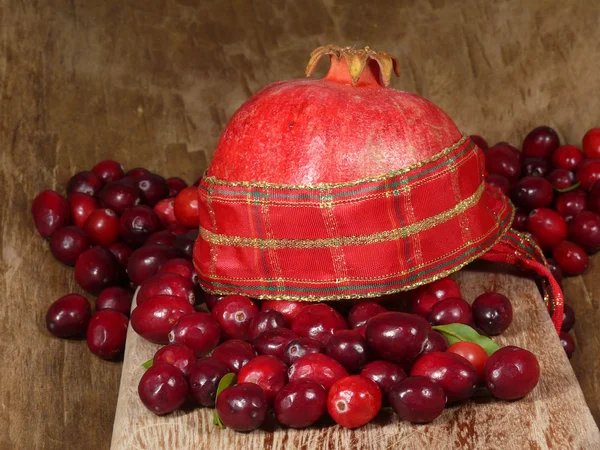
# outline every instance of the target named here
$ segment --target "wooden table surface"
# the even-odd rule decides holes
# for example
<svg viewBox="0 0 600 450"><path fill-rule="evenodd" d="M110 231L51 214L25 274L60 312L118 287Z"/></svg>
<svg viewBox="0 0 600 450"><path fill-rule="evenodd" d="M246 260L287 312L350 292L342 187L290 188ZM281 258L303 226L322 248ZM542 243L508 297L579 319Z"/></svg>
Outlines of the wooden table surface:
<svg viewBox="0 0 600 450"><path fill-rule="evenodd" d="M451 0L362 2L355 0L252 1L236 0L87 0L0 0L0 290L2 294L0 359L0 449L103 449L109 446L117 396L121 365L93 358L82 341L55 340L45 331L44 316L48 304L67 292L80 292L73 280L72 271L53 260L46 243L35 233L29 210L32 197L45 188L62 190L70 175L108 157L120 160L128 168L141 165L167 176L181 176L191 182L204 171L220 132L233 111L257 89L276 80L302 76L309 52L318 45L329 43L367 45L397 55L404 73L392 86L421 94L446 110L466 133L483 133L490 141L506 140L518 143L529 128L548 123L568 142L578 143L586 129L599 125L600 59L598 52L600 4L586 0L500 1ZM597 353L600 347L596 323L600 316L596 300L600 285L592 283L600 268L596 258L595 269L582 278L569 280L567 292L580 317L575 332L579 345L574 367L596 418L600 420Z"/></svg>

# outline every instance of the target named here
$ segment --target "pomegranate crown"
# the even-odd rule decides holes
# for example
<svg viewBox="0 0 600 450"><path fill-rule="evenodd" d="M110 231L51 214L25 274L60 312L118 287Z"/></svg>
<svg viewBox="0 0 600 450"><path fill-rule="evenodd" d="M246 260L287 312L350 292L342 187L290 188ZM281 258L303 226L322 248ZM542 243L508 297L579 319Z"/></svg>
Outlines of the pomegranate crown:
<svg viewBox="0 0 600 450"><path fill-rule="evenodd" d="M400 76L400 70L398 60L393 56L387 53L374 51L367 46L363 49L357 49L353 47L342 47L333 44L330 44L316 48L312 53L306 68L306 76L310 77L315 69L320 59L325 55L330 55L336 58L338 62L343 58L346 62L353 86L356 86L365 68L371 59L378 64L382 83L387 87L390 83L393 73Z"/></svg>

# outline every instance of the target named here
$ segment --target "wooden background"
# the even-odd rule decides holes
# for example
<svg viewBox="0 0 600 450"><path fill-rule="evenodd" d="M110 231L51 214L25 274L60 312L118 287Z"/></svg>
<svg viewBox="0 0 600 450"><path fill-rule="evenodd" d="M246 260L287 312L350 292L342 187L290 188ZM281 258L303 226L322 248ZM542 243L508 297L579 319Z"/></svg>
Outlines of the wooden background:
<svg viewBox="0 0 600 450"><path fill-rule="evenodd" d="M45 309L53 300L70 291L78 292L70 270L54 261L45 242L34 231L29 211L31 199L41 190L49 188L61 190L72 173L87 169L100 159L116 158L128 168L141 165L167 176L182 176L191 182L204 171L222 127L236 108L257 89L273 81L302 75L310 50L325 43L366 45L393 53L399 58L403 73L392 86L421 94L446 110L466 133L481 133L491 141L507 140L518 144L528 129L541 124L553 125L565 141L578 144L586 129L600 125L600 54L599 3L587 0L504 1L446 0L413 1L295 0L0 0L0 289L2 304L0 311L0 449L95 449L109 446L121 365L93 358L83 342L52 339L44 328ZM567 292L580 318L575 330L579 348L573 364L596 418L600 420L598 374L600 337L597 331L599 284L591 283L598 269L568 282Z"/></svg>

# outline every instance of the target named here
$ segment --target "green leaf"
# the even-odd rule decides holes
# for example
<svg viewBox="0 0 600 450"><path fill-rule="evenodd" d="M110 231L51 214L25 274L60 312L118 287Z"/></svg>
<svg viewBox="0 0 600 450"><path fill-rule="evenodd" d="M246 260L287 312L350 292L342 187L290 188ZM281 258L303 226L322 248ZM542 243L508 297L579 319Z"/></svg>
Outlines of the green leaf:
<svg viewBox="0 0 600 450"><path fill-rule="evenodd" d="M440 332L445 336L449 343L451 345L457 342L464 341L472 342L480 345L490 356L501 347L488 337L480 335L471 326L457 323L454 324L432 326L433 329Z"/></svg>
<svg viewBox="0 0 600 450"><path fill-rule="evenodd" d="M215 399L216 400L223 390L235 384L237 378L235 373L227 373L220 381L218 385L216 394ZM216 408L213 415L213 423L223 429L226 427L222 422L219 417Z"/></svg>
<svg viewBox="0 0 600 450"><path fill-rule="evenodd" d="M575 190L576 189L581 185L581 182L578 182L568 187L563 189L559 189L555 188L556 191L560 193L563 193Z"/></svg>
<svg viewBox="0 0 600 450"><path fill-rule="evenodd" d="M150 359L142 364L142 367L146 368L144 369L149 369L153 364L153 359Z"/></svg>

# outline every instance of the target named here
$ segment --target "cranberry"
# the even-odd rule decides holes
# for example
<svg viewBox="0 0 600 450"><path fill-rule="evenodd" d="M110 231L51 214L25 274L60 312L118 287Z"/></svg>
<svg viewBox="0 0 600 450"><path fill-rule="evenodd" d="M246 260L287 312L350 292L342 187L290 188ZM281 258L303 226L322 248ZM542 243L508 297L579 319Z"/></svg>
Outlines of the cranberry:
<svg viewBox="0 0 600 450"><path fill-rule="evenodd" d="M137 186L128 184L123 180L109 183L99 192L98 197L102 206L109 208L116 212L117 214L122 215L126 210L135 206L141 204L141 191Z"/></svg>
<svg viewBox="0 0 600 450"><path fill-rule="evenodd" d="M576 177L577 181L581 183L581 188L589 192L593 186L600 178L600 160L591 159L593 160L585 160L578 169L576 173Z"/></svg>
<svg viewBox="0 0 600 450"><path fill-rule="evenodd" d="M154 211L148 206L142 205L136 206L125 211L121 217L120 222L120 231L123 241L131 247L141 247L149 236L162 228L160 220Z"/></svg>
<svg viewBox="0 0 600 450"><path fill-rule="evenodd" d="M279 328L289 328L289 323L281 313L273 310L265 310L258 313L252 320L249 327L249 335L250 339L253 339L263 332Z"/></svg>
<svg viewBox="0 0 600 450"><path fill-rule="evenodd" d="M548 206L552 202L553 196L553 188L551 183L544 178L533 176L526 176L518 181L511 190L511 198L516 205L531 209Z"/></svg>
<svg viewBox="0 0 600 450"><path fill-rule="evenodd" d="M532 176L545 177L551 169L551 165L547 160L540 158L527 158L523 161L522 170L522 176Z"/></svg>
<svg viewBox="0 0 600 450"><path fill-rule="evenodd" d="M106 183L118 180L124 176L124 169L122 165L117 162L113 160L104 160L95 165L92 171L94 173L102 179Z"/></svg>
<svg viewBox="0 0 600 450"><path fill-rule="evenodd" d="M510 192L510 181L505 177L501 175L496 174L488 174L485 178L486 183L499 189L504 195L508 196Z"/></svg>
<svg viewBox="0 0 600 450"><path fill-rule="evenodd" d="M534 354L524 349L514 346L507 346L498 350L491 355L488 360L485 367L485 373L486 385L489 391L496 397L505 400L514 400L524 397L534 389L538 382L540 374L540 369L537 359Z"/></svg>
<svg viewBox="0 0 600 450"><path fill-rule="evenodd" d="M416 361L411 370L411 376L424 376L439 384L445 391L449 402L452 402L466 399L472 396L478 377L476 370L471 363L461 356L452 353L444 352L433 352L424 355Z"/></svg>
<svg viewBox="0 0 600 450"><path fill-rule="evenodd" d="M157 202L153 209L158 216L162 223L164 227L168 227L169 225L178 223L176 218L174 214L174 199L170 198L166 198L161 200Z"/></svg>
<svg viewBox="0 0 600 450"><path fill-rule="evenodd" d="M600 182L596 182L593 186L589 193L588 204L590 210L600 215Z"/></svg>
<svg viewBox="0 0 600 450"><path fill-rule="evenodd" d="M469 135L470 139L474 142L477 147L484 151L488 149L490 147L489 146L486 140L482 137L478 135Z"/></svg>
<svg viewBox="0 0 600 450"><path fill-rule="evenodd" d="M188 377L190 386L190 393L197 403L203 406L212 407L215 405L216 394L219 382L223 376L230 372L228 367L221 361L213 357L206 357L201 359L190 369Z"/></svg>
<svg viewBox="0 0 600 450"><path fill-rule="evenodd" d="M109 287L101 291L96 300L96 310L112 309L122 313L127 316L129 316L131 308L133 296L130 290L117 286Z"/></svg>
<svg viewBox="0 0 600 450"><path fill-rule="evenodd" d="M122 178L118 180L118 183L137 188L137 183L136 178L132 177L132 176L127 175ZM140 193L140 199L141 197L141 191ZM139 205L141 203L141 199L140 201Z"/></svg>
<svg viewBox="0 0 600 450"><path fill-rule="evenodd" d="M255 383L264 391L268 402L272 402L278 393L287 383L287 366L281 360L274 356L270 355L262 355L254 358L241 368L238 374L237 383Z"/></svg>
<svg viewBox="0 0 600 450"><path fill-rule="evenodd" d="M132 282L139 285L145 280L155 275L162 264L173 257L175 253L174 250L168 247L157 245L152 245L143 247L134 251L129 259L127 266L127 272Z"/></svg>
<svg viewBox="0 0 600 450"><path fill-rule="evenodd" d="M479 382L484 382L484 371L485 365L488 359L488 354L481 346L473 342L465 341L460 341L448 346L447 352L456 354L461 356L471 363L477 372Z"/></svg>
<svg viewBox="0 0 600 450"><path fill-rule="evenodd" d="M299 302L280 300L267 300L262 302L261 310L271 309L280 312L291 323L295 317L301 310L310 305L305 302Z"/></svg>
<svg viewBox="0 0 600 450"><path fill-rule="evenodd" d="M198 234L198 230L193 230L177 235L174 246L177 250L180 256L186 258L184 259L192 260L193 256L193 251L196 239Z"/></svg>
<svg viewBox="0 0 600 450"><path fill-rule="evenodd" d="M511 324L513 316L513 311L511 301L505 296L495 292L487 292L478 296L472 304L473 317L476 325L479 329L488 335L493 336L503 333Z"/></svg>
<svg viewBox="0 0 600 450"><path fill-rule="evenodd" d="M141 336L151 342L162 344L167 344L169 341L169 334L179 318L187 314L191 314L195 312L194 307L186 300L179 297L165 296L158 296L146 300L143 304L136 307L131 314L131 324L133 329ZM189 345L189 342L177 342Z"/></svg>
<svg viewBox="0 0 600 450"><path fill-rule="evenodd" d="M89 324L86 335L87 344L90 351L100 358L110 360L121 356L124 351L127 331L128 321L127 317L123 314L117 311L111 310L99 310L92 317Z"/></svg>
<svg viewBox="0 0 600 450"><path fill-rule="evenodd" d="M158 363L149 368L143 375L140 380L138 387L138 393L142 402L147 409L158 415L167 414L176 410L183 404L189 392L189 388L187 380L183 372L173 365L165 363Z"/></svg>
<svg viewBox="0 0 600 450"><path fill-rule="evenodd" d="M568 358L571 359L575 350L576 345L574 340L570 334L566 332L562 331L559 333L560 342Z"/></svg>
<svg viewBox="0 0 600 450"><path fill-rule="evenodd" d="M174 223L167 226L167 230L178 236L185 233L189 231L187 228L182 225L178 223Z"/></svg>
<svg viewBox="0 0 600 450"><path fill-rule="evenodd" d="M527 229L538 238L540 245L543 250L550 250L567 237L567 224L563 217L555 211L548 208L539 208L533 210L529 215L527 221Z"/></svg>
<svg viewBox="0 0 600 450"><path fill-rule="evenodd" d="M552 164L554 168L558 168L565 169L571 171L575 171L584 160L584 156L582 152L576 147L572 145L564 145L557 148L552 155Z"/></svg>
<svg viewBox="0 0 600 450"><path fill-rule="evenodd" d="M512 228L518 231L526 231L526 224L528 215L527 211L521 208L516 208L514 217L512 225Z"/></svg>
<svg viewBox="0 0 600 450"><path fill-rule="evenodd" d="M238 373L240 369L256 356L256 352L252 346L248 342L235 339L231 339L224 342L215 348L212 356L225 364L231 372Z"/></svg>
<svg viewBox="0 0 600 450"><path fill-rule="evenodd" d="M125 176L130 177L136 179L142 176L142 175L146 175L150 173L147 169L139 167L135 167L137 168L133 168L126 172Z"/></svg>
<svg viewBox="0 0 600 450"><path fill-rule="evenodd" d="M46 325L49 332L58 337L70 337L83 334L86 330L92 316L92 311L89 301L83 296L76 294L68 294L55 301L49 308L46 315Z"/></svg>
<svg viewBox="0 0 600 450"><path fill-rule="evenodd" d="M32 203L32 213L35 225L41 236L45 238L50 238L55 231L67 225L69 218L69 205L63 196L56 192L51 190L46 190L36 196Z"/></svg>
<svg viewBox="0 0 600 450"><path fill-rule="evenodd" d="M116 260L112 254L107 250L101 247L92 247L81 254L78 258L75 264L75 281L85 290L93 294L99 293L103 289L116 283L119 274Z"/></svg>
<svg viewBox="0 0 600 450"><path fill-rule="evenodd" d="M347 319L349 325L352 329L363 326L366 326L368 320L380 313L387 312L387 309L379 303L372 301L364 301L356 304L351 308L348 314Z"/></svg>
<svg viewBox="0 0 600 450"><path fill-rule="evenodd" d="M574 216L587 208L587 193L581 189L576 189L574 190L558 194L555 200L554 207L555 210L568 221Z"/></svg>
<svg viewBox="0 0 600 450"><path fill-rule="evenodd" d="M148 299L160 295L165 295L179 297L183 298L193 305L195 302L194 288L193 284L190 280L185 278L180 275L171 273L158 274L144 281L141 285L136 297L138 306L143 303Z"/></svg>
<svg viewBox="0 0 600 450"><path fill-rule="evenodd" d="M553 276L559 284L562 283L562 278L563 280L564 275L562 270L556 261L552 258L548 258L547 261L549 270Z"/></svg>
<svg viewBox="0 0 600 450"><path fill-rule="evenodd" d="M470 305L466 301L461 298L456 297L454 298L447 298L435 304L428 315L429 322L435 325L444 325L454 323L460 323L469 325L473 323L473 316Z"/></svg>
<svg viewBox="0 0 600 450"><path fill-rule="evenodd" d="M435 304L441 300L439 298L423 289L424 288L419 288L411 293L410 300L411 298L411 311L416 314L426 317L429 313Z"/></svg>
<svg viewBox="0 0 600 450"><path fill-rule="evenodd" d="M575 243L581 246L587 253L596 253L600 248L600 215L597 214L590 211L584 211L574 216L569 225L569 238Z"/></svg>
<svg viewBox="0 0 600 450"><path fill-rule="evenodd" d="M369 379L377 384L385 398L392 389L394 385L404 380L407 376L404 370L398 365L382 360L378 360L369 363L365 366L360 373L360 375Z"/></svg>
<svg viewBox="0 0 600 450"><path fill-rule="evenodd" d="M111 245L107 249L113 254L120 266L126 267L133 250L125 244L121 242L116 243Z"/></svg>
<svg viewBox="0 0 600 450"><path fill-rule="evenodd" d="M358 373L364 365L369 362L369 351L366 344L366 340L357 332L350 330L339 330L334 333L327 342L325 349L325 353L335 359L347 369L351 373Z"/></svg>
<svg viewBox="0 0 600 450"><path fill-rule="evenodd" d="M179 317L179 318L168 335L169 342L183 344L193 349L198 357L204 356L211 352L219 344L221 337L221 329L215 320L208 313L200 312L190 314Z"/></svg>
<svg viewBox="0 0 600 450"><path fill-rule="evenodd" d="M523 155L526 157L538 157L546 159L549 159L560 144L559 138L556 132L551 128L546 126L542 126L536 128L529 133L524 140L522 146Z"/></svg>
<svg viewBox="0 0 600 450"><path fill-rule="evenodd" d="M327 394L324 388L319 384L315 382L307 380L300 380L288 384L281 389L277 395L274 402L274 410L277 421L283 425L293 428L304 428L313 424L323 416L327 407Z"/></svg>
<svg viewBox="0 0 600 450"><path fill-rule="evenodd" d="M423 286L412 292L411 299L411 308L414 313L426 316L431 310L434 304L444 299L461 296L460 289L457 283L450 278L443 278Z"/></svg>
<svg viewBox="0 0 600 450"><path fill-rule="evenodd" d="M221 392L216 401L216 410L220 418L224 425L236 431L245 432L251 431L258 428L265 421L268 403L264 392L259 386L253 383L242 383L228 388Z"/></svg>
<svg viewBox="0 0 600 450"><path fill-rule="evenodd" d="M371 421L380 412L382 401L382 396L377 384L367 378L356 375L343 378L337 381L331 388L328 394L327 404L329 414L337 423L346 428L357 428Z"/></svg>
<svg viewBox="0 0 600 450"><path fill-rule="evenodd" d="M119 240L119 219L115 212L107 208L101 208L93 211L88 217L84 224L83 229L87 234L95 243L104 247L107 247L115 243Z"/></svg>
<svg viewBox="0 0 600 450"><path fill-rule="evenodd" d="M145 204L153 207L161 200L168 197L169 189L165 179L159 175L153 173L149 173L137 177L137 185L142 192L142 199Z"/></svg>
<svg viewBox="0 0 600 450"><path fill-rule="evenodd" d="M182 190L188 186L186 182L180 178L176 177L171 177L166 180L169 190L169 197L174 197Z"/></svg>
<svg viewBox="0 0 600 450"><path fill-rule="evenodd" d="M282 359L286 364L290 365L300 358L308 354L317 353L322 353L326 350L321 342L311 338L298 338L300 339L295 339L289 342L283 353L283 357Z"/></svg>
<svg viewBox="0 0 600 450"><path fill-rule="evenodd" d="M150 245L161 245L169 247L173 247L176 240L176 235L170 231L166 230L162 230L154 233L149 236L144 243L145 246Z"/></svg>
<svg viewBox="0 0 600 450"><path fill-rule="evenodd" d="M287 347L291 342L299 337L296 333L286 328L276 328L278 329L269 330L262 333L252 340L258 354L266 354L278 357L279 359L283 359L284 353Z"/></svg>
<svg viewBox="0 0 600 450"><path fill-rule="evenodd" d="M563 323L561 329L561 331L566 332L570 331L573 327L575 323L575 313L573 309L570 305L566 304L564 304L563 317Z"/></svg>
<svg viewBox="0 0 600 450"><path fill-rule="evenodd" d="M345 321L341 314L329 306L324 304L311 304L300 311L293 320L291 329L297 334L302 337L308 337L316 339L325 344L330 337L335 331L342 330L347 328Z"/></svg>
<svg viewBox="0 0 600 450"><path fill-rule="evenodd" d="M195 352L191 348L181 344L169 344L159 349L155 354L152 361L153 365L160 363L165 363L173 365L182 371L187 378L190 371L195 364L197 360Z"/></svg>
<svg viewBox="0 0 600 450"><path fill-rule="evenodd" d="M198 193L196 187L188 187L180 191L175 198L175 204L174 208L176 217L178 222L189 228L197 227L199 224Z"/></svg>
<svg viewBox="0 0 600 450"><path fill-rule="evenodd" d="M96 196L103 186L105 182L99 176L92 172L84 171L85 172L80 172L72 176L67 185L67 194L80 193L86 194L92 196Z"/></svg>
<svg viewBox="0 0 600 450"><path fill-rule="evenodd" d="M564 272L569 275L578 275L583 273L587 268L589 261L589 259L583 248L572 242L565 240L557 245L552 251L552 255L563 271Z"/></svg>
<svg viewBox="0 0 600 450"><path fill-rule="evenodd" d="M208 309L208 310L212 312L212 310L217 303L226 297L226 296L208 294L205 297L205 303Z"/></svg>
<svg viewBox="0 0 600 450"><path fill-rule="evenodd" d="M74 226L67 226L54 231L50 240L50 249L53 255L56 259L64 264L72 266L80 255L90 247L91 242L87 234L79 228Z"/></svg>
<svg viewBox="0 0 600 450"><path fill-rule="evenodd" d="M568 188L572 186L575 181L575 177L574 173L568 170L564 169L553 169L545 178L552 184L555 189L559 190L563 190Z"/></svg>
<svg viewBox="0 0 600 450"><path fill-rule="evenodd" d="M520 171L520 165L519 156L506 146L498 144L489 148L485 153L485 168L488 173L500 175L505 177L512 182L518 178Z"/></svg>
<svg viewBox="0 0 600 450"><path fill-rule="evenodd" d="M86 194L79 193L75 193L68 196L68 202L70 210L70 214L73 222L77 227L82 228L89 215L94 211L99 208L98 201L93 197Z"/></svg>
<svg viewBox="0 0 600 450"><path fill-rule="evenodd" d="M427 423L431 422L441 415L446 405L446 395L443 389L437 384L428 378L421 376L413 376L393 386L389 394L389 401L394 411L403 419L411 423Z"/></svg>
<svg viewBox="0 0 600 450"><path fill-rule="evenodd" d="M306 379L320 384L328 391L334 383L340 379L349 375L346 369L338 362L329 356L319 353L310 353L298 359L289 367L288 374L290 382Z"/></svg>
<svg viewBox="0 0 600 450"><path fill-rule="evenodd" d="M435 352L443 352L447 350L448 346L448 342L446 338L442 334L437 331L433 330L429 330L426 344L422 354L425 354Z"/></svg>
<svg viewBox="0 0 600 450"><path fill-rule="evenodd" d="M247 340L250 338L250 324L252 320L259 312L259 310L255 303L247 297L239 295L232 295L226 297L216 304L211 313L223 330L224 336L228 338Z"/></svg>
<svg viewBox="0 0 600 450"><path fill-rule="evenodd" d="M592 159L596 159L600 158L600 128L592 128L585 134L583 138L582 145L583 151L586 157Z"/></svg>
<svg viewBox="0 0 600 450"><path fill-rule="evenodd" d="M400 363L404 363L413 359L420 354L424 350L427 339L428 329L428 325L426 321L417 316L399 312L390 312L380 314L370 320L366 330L367 340L369 347L383 359L391 362Z"/></svg>

